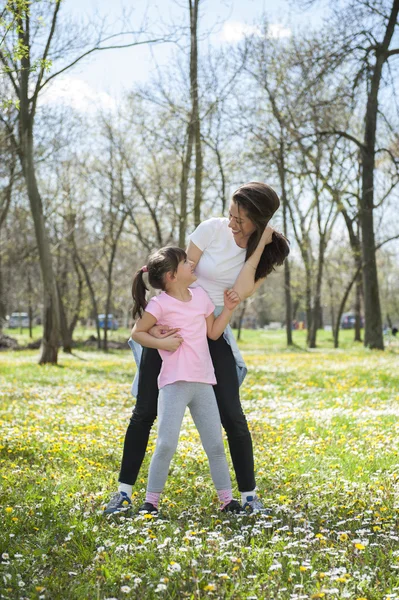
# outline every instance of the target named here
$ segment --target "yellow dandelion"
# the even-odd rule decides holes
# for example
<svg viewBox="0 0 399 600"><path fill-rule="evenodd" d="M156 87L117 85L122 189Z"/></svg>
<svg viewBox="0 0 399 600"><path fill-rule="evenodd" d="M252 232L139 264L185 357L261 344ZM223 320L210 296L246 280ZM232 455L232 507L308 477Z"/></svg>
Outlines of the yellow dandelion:
<svg viewBox="0 0 399 600"><path fill-rule="evenodd" d="M217 587L213 584L208 584L204 587L204 591L214 591L216 588Z"/></svg>
<svg viewBox="0 0 399 600"><path fill-rule="evenodd" d="M6 507L5 510L6 513L10 513L13 512L13 508L11 507Z"/></svg>
<svg viewBox="0 0 399 600"><path fill-rule="evenodd" d="M358 550L364 550L365 548L365 546L364 545L360 543L356 543L355 546ZM366 600L364 599L356 599L359 600Z"/></svg>

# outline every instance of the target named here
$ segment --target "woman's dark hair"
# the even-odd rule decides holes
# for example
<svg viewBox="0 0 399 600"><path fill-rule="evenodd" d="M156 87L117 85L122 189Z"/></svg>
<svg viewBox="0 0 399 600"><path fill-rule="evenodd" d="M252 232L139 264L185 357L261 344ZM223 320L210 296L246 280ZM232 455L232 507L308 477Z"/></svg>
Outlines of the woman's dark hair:
<svg viewBox="0 0 399 600"><path fill-rule="evenodd" d="M239 187L233 194L232 199L237 206L243 209L256 228L248 240L246 256L246 261L252 255L258 244L264 230L269 221L280 205L280 201L278 195L269 185L259 182L250 182ZM265 277L273 271L276 266L282 265L290 250L288 240L280 233L274 232L272 236L272 242L266 245L259 262L255 275L255 282L260 279Z"/></svg>
<svg viewBox="0 0 399 600"><path fill-rule="evenodd" d="M154 288L164 290L165 288L165 275L169 272L176 273L179 263L187 258L186 252L178 247L170 247L164 247L152 253L149 258L146 267L143 267L137 271L134 277L132 285L132 297L134 302L133 309L133 319L137 316L141 317L144 310L147 305L146 296L147 288L143 280L143 273L148 271L148 277L150 285Z"/></svg>

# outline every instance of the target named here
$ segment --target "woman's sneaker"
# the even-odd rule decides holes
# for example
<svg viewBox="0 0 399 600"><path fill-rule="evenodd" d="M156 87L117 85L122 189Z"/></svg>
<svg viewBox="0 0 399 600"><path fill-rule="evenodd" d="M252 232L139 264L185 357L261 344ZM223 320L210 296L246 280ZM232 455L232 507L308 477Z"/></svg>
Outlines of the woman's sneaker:
<svg viewBox="0 0 399 600"><path fill-rule="evenodd" d="M221 509L221 512L240 513L244 512L240 504L237 500L232 499L230 502Z"/></svg>
<svg viewBox="0 0 399 600"><path fill-rule="evenodd" d="M270 516L272 515L272 509L265 507L260 499L256 496L247 496L246 502L242 505L243 510L248 513L259 513Z"/></svg>
<svg viewBox="0 0 399 600"><path fill-rule="evenodd" d="M158 514L158 510L153 504L149 502L144 502L146 503L143 503L138 512L140 513L151 514Z"/></svg>
<svg viewBox="0 0 399 600"><path fill-rule="evenodd" d="M131 501L128 495L124 492L117 492L113 494L113 495L104 510L104 514L112 514L118 512L123 512L128 510L131 506Z"/></svg>

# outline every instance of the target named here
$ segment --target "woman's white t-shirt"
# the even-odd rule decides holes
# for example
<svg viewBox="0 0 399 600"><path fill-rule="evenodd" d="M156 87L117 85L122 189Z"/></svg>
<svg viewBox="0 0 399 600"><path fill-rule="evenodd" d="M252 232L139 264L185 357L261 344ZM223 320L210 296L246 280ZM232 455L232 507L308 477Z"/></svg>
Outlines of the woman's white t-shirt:
<svg viewBox="0 0 399 600"><path fill-rule="evenodd" d="M231 288L235 282L240 271L245 261L246 248L241 248L236 244L231 230L228 226L228 218L210 218L199 225L188 238L203 252L195 270L197 281L193 286L200 285L208 294L215 306L223 305L224 299L224 290Z"/></svg>

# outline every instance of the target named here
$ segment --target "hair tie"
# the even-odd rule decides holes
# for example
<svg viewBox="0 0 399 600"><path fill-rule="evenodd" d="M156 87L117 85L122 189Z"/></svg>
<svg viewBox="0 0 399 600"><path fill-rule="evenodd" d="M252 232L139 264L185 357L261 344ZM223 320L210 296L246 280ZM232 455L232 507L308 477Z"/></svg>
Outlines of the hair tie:
<svg viewBox="0 0 399 600"><path fill-rule="evenodd" d="M143 273L147 273L148 271L148 269L146 265L142 267L141 270Z"/></svg>

